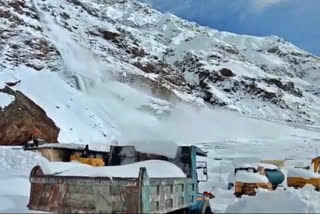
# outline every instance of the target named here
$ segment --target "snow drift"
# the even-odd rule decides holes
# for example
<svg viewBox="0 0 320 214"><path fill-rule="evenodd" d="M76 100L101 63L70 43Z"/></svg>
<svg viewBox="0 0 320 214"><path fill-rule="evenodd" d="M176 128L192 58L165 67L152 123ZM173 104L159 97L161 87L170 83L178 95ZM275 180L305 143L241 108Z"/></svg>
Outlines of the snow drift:
<svg viewBox="0 0 320 214"><path fill-rule="evenodd" d="M282 190L271 191L271 192L262 190L258 191L256 197L248 196L244 196L236 202L232 204L226 209L226 213L315 213L315 207L307 201L303 199L299 193L290 189L286 191Z"/></svg>

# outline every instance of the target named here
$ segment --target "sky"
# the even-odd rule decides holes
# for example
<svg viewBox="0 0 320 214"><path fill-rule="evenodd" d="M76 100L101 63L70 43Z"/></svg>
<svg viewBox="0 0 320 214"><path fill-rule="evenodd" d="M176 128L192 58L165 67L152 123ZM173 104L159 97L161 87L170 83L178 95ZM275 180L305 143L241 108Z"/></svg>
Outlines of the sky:
<svg viewBox="0 0 320 214"><path fill-rule="evenodd" d="M320 0L140 0L150 4L157 9L163 12L170 12L178 16L188 20L193 21L201 25L212 27L218 30L250 35L262 36L277 35L314 54L320 56Z"/></svg>

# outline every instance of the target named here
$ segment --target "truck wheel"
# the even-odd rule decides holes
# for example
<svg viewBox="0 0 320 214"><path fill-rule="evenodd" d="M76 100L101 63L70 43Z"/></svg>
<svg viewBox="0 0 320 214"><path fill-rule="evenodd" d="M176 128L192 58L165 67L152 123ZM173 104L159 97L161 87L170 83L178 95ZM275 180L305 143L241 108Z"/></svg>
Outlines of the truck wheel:
<svg viewBox="0 0 320 214"><path fill-rule="evenodd" d="M277 189L278 185L272 185L272 189L275 190Z"/></svg>

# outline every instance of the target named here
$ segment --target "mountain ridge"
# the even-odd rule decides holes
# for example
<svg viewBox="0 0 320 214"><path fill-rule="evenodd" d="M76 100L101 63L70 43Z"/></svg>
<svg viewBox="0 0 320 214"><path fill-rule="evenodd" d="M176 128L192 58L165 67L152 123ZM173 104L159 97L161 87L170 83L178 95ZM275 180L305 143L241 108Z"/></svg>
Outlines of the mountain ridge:
<svg viewBox="0 0 320 214"><path fill-rule="evenodd" d="M320 58L313 55L276 36L258 37L222 32L187 21L168 13L164 14L154 9L149 5L133 0L94 1L74 0L41 1L35 0L7 0L0 3L0 62L0 79L4 81L17 81L20 76L29 75L20 72L54 72L67 84L61 88L70 87L74 90L84 93L92 92L94 87L101 84L108 84L108 80L116 80L131 87L148 91L146 101L132 105L134 109L150 112L154 115L170 111L174 105L183 102L199 106L230 109L251 117L299 123L320 125L319 104ZM107 107L103 107L109 114L93 111L101 127L110 127L102 121L108 121L115 115ZM130 93L124 93L108 88L117 98L127 100ZM37 99L37 95L29 89L31 97ZM51 97L56 96L49 89L45 89ZM47 104L42 100L43 106L45 110ZM59 124L64 132L63 124Z"/></svg>

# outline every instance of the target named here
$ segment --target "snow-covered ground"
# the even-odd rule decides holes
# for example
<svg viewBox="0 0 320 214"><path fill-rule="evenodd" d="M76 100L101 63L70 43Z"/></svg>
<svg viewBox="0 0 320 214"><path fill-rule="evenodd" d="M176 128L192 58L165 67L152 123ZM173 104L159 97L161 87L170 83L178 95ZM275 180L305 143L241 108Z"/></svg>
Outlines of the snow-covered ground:
<svg viewBox="0 0 320 214"><path fill-rule="evenodd" d="M2 109L4 108L14 101L15 97L14 99L14 96L8 94L2 93L0 91L0 110L2 107Z"/></svg>
<svg viewBox="0 0 320 214"><path fill-rule="evenodd" d="M248 160L271 159L277 159L286 160L283 170L285 174L288 170L301 162L308 163L311 159L317 155L317 151L319 147L318 142L320 136L319 132L305 129L267 121L244 117L232 112L206 112L208 122L212 120L216 115L215 121L211 123L210 128L206 128L206 120L202 118L202 127L199 120L191 121L187 121L188 117L183 121L179 122L175 117L177 124L171 124L177 127L182 126L182 123L195 122L194 126L177 128L173 131L177 131L177 135L182 134L182 129L185 133L185 137L175 139L179 142L186 145L186 143L182 140L188 138L193 140L191 136L198 138L196 133L203 134L199 130L203 129L204 132L211 131L206 137L207 142L193 142L197 145L208 152L209 158L199 158L208 161L209 182L200 184L201 190L212 191L217 197L210 202L215 212L238 212L242 213L253 212L301 212L305 213L310 212L320 212L320 206L318 202L320 198L320 193L316 192L312 187L308 186L299 190L288 188L284 191L282 187L273 192L259 191L257 196L245 196L240 199L235 198L233 194L233 190L227 190L228 177L234 170L234 163L240 162L247 158ZM0 206L0 212L27 212L26 204L27 206L30 185L28 181L30 170L34 165L39 164L48 166L48 162L38 154L17 149L16 147L0 147L0 165L1 169L0 178L0 184L1 188L0 193L1 202L7 202ZM166 147L170 155L173 145L164 143L161 153L163 154ZM158 127L162 128L173 122L173 118L168 124L163 124ZM159 171L154 167L156 171L150 172L156 175ZM194 133L187 133L192 131L198 126ZM135 173L135 167L133 167L131 173ZM222 114L224 119L217 117ZM167 127L169 131L173 127ZM286 187L286 181L282 184ZM147 165L158 164L152 163ZM90 173L89 169L86 173ZM168 137L170 133L168 130ZM230 133L228 136L226 132Z"/></svg>
<svg viewBox="0 0 320 214"><path fill-rule="evenodd" d="M0 212L7 213L11 212L14 213L24 213L29 212L27 206L29 198L30 191L30 187L29 178L30 172L33 166L47 162L41 155L31 152L26 152L21 149L13 149L13 147L1 147L0 150Z"/></svg>
<svg viewBox="0 0 320 214"><path fill-rule="evenodd" d="M320 207L318 203L320 193L315 191L313 187L306 187L300 190L289 188L285 191L281 188L272 192L266 192L262 190L255 196L247 196L237 199L233 194L233 190L227 190L228 181L231 179L227 178L234 173L234 167L239 163L247 161L253 163L262 160L285 160L285 166L281 169L285 174L295 166L300 165L311 164L311 159L318 155L319 147L319 139L320 135L318 131L311 131L301 127L292 127L288 125L280 124L267 121L239 117L237 122L235 118L232 128L229 125L230 135L225 135L225 140L198 143L197 145L203 149L209 152L208 157L204 159L208 162L209 181L206 183L201 183L201 190L205 191L212 190L217 197L210 202L215 212L240 213L270 213L272 212L277 213L281 212L290 213L295 213L320 212ZM228 127L219 121L216 122L222 126L215 131L219 132ZM231 133L237 133L238 139L233 137ZM282 185L286 188L286 178ZM243 132L243 135L239 134Z"/></svg>

